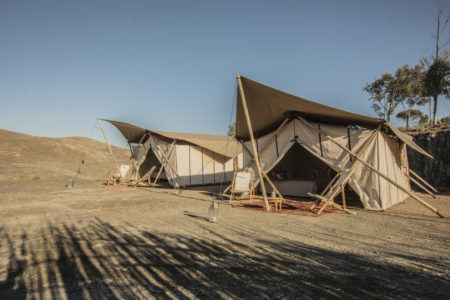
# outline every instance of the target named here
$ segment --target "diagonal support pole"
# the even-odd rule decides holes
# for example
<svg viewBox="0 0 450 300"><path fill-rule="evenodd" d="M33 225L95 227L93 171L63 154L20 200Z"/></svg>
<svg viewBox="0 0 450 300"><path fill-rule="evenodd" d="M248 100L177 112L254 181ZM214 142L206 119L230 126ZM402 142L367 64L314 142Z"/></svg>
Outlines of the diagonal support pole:
<svg viewBox="0 0 450 300"><path fill-rule="evenodd" d="M408 169L410 174L414 175L414 176L428 187L435 193L438 193L438 190L435 188L421 177L415 172L411 169Z"/></svg>
<svg viewBox="0 0 450 300"><path fill-rule="evenodd" d="M161 166L153 183L154 184L156 184L162 172L162 171L167 164L168 160L164 159L164 163ZM171 157L170 156L173 150L175 145L175 141L173 141L169 150L167 154L167 157Z"/></svg>
<svg viewBox="0 0 450 300"><path fill-rule="evenodd" d="M289 118L285 118L278 128L276 130L272 137L266 142L259 152L260 153L264 152L275 138L279 132L286 124L290 119ZM254 157L247 165L242 168L242 169L246 169L248 167L254 162ZM225 194L231 187L231 183L222 193ZM253 153L247 149L245 148L249 153L250 154L253 156ZM245 147L244 143L243 146Z"/></svg>
<svg viewBox="0 0 450 300"><path fill-rule="evenodd" d="M117 170L119 170L119 167L116 158L114 156L110 145L106 134L100 121L100 119L97 119L97 121L100 127L103 134L108 147L110 153L113 159Z"/></svg>
<svg viewBox="0 0 450 300"><path fill-rule="evenodd" d="M247 105L244 91L242 85L241 77L237 75L238 87L244 112L251 141L255 162L257 168L258 176L260 180L264 203L266 211L270 211L270 207L267 196L261 168L259 160L258 153L253 133L253 130L249 114Z"/></svg>
<svg viewBox="0 0 450 300"><path fill-rule="evenodd" d="M156 142L154 138L151 135L151 137L156 145L158 149L163 156L167 162L167 168L168 166L175 175L175 178L181 188L183 186L180 181L179 178L177 171L176 173L176 168L172 165L169 159L162 149L161 149L160 145Z"/></svg>

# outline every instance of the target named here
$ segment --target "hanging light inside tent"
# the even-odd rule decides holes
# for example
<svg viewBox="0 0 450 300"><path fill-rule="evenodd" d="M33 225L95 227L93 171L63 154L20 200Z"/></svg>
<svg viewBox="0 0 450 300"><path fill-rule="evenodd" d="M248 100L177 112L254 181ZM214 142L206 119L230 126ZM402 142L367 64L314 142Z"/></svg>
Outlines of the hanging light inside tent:
<svg viewBox="0 0 450 300"><path fill-rule="evenodd" d="M299 143L298 138L299 138L296 134L293 139L289 141L291 142L295 142Z"/></svg>

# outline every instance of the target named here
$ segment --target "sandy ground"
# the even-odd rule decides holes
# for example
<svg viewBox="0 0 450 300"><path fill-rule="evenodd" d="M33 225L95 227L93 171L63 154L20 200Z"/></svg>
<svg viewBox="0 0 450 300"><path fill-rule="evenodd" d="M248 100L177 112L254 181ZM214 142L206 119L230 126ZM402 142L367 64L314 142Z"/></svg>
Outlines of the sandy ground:
<svg viewBox="0 0 450 300"><path fill-rule="evenodd" d="M225 202L221 203L218 222L214 224L207 221L211 195L201 189L185 191L178 197L172 189L128 188L122 187L108 188L95 181L76 181L73 189L65 189L63 180L44 181L43 180L0 182L0 299L100 299L104 298L121 299L177 298L184 299L237 299L358 298L448 298L450 294L449 270L450 266L450 219L440 219L412 199L385 212L376 212L356 209L357 215L337 213L322 217L269 213L233 208ZM441 195L437 200L424 197L445 215L450 215L450 196Z"/></svg>

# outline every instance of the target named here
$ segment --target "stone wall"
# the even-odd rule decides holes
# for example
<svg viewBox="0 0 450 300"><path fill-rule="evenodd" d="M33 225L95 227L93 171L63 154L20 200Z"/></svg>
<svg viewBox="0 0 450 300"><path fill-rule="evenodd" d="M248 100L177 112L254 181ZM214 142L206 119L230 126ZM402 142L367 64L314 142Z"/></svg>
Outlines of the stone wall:
<svg viewBox="0 0 450 300"><path fill-rule="evenodd" d="M438 160L434 162L429 158L410 149L408 149L408 156L410 168L432 185L437 188L450 188L450 131L441 131L439 132L415 134L413 137L415 142L426 151L434 156Z"/></svg>

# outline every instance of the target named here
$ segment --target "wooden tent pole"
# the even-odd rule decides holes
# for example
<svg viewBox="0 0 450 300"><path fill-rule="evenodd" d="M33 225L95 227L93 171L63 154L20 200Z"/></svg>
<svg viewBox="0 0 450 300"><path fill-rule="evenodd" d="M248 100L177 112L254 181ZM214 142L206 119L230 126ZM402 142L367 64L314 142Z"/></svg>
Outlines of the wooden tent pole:
<svg viewBox="0 0 450 300"><path fill-rule="evenodd" d="M143 136L141 138L138 143L138 147L139 147L147 134L147 132L145 132Z"/></svg>
<svg viewBox="0 0 450 300"><path fill-rule="evenodd" d="M131 154L130 159L132 158L134 151L133 153L132 147L130 142L128 142L129 147L130 151Z"/></svg>
<svg viewBox="0 0 450 300"><path fill-rule="evenodd" d="M261 153L270 145L272 141L278 133L286 124L289 120L289 118L285 118L285 119L276 130L272 138L267 141L259 152ZM248 167L254 162L254 157L247 165L242 168L243 169L247 168ZM225 194L232 186L231 184L221 193ZM248 152L253 156L253 155L249 150Z"/></svg>
<svg viewBox="0 0 450 300"><path fill-rule="evenodd" d="M433 207L415 195L413 194L405 188L395 182L386 175L382 173L374 167L368 163L363 160L350 150L345 147L341 145L333 138L327 135L323 135L335 144L342 149L354 157L367 167L382 177L387 181L395 186L407 194L415 200L419 202L431 210L435 213L441 218L445 218L445 216L443 215ZM306 125L314 130L321 132L321 130L317 129L309 124L307 121L300 117L299 116L299 120L300 120Z"/></svg>
<svg viewBox="0 0 450 300"><path fill-rule="evenodd" d="M279 191L271 181L263 169L262 172L263 175L266 179L269 184L273 189L280 197L283 201L285 201L284 197L282 195Z"/></svg>
<svg viewBox="0 0 450 300"><path fill-rule="evenodd" d="M423 183L433 191L436 193L438 193L438 190L435 188L430 184L418 175L417 173L410 169L408 169L411 174L413 175L419 180Z"/></svg>
<svg viewBox="0 0 450 300"><path fill-rule="evenodd" d="M165 159L163 164L161 166L153 183L153 184L157 184L156 183L158 180L161 174L163 169L167 164L167 160ZM175 144L175 139L172 143L167 155L169 158L171 154Z"/></svg>
<svg viewBox="0 0 450 300"><path fill-rule="evenodd" d="M407 177L418 186L423 190L434 198L437 198L436 195L432 194L434 193L432 192L425 187L412 177L410 175L406 174Z"/></svg>
<svg viewBox="0 0 450 300"><path fill-rule="evenodd" d="M110 153L113 159L117 170L119 170L119 167L117 162L114 156L110 145L106 134L100 121L100 119L97 119L98 123L100 126L101 130L103 134L108 147Z"/></svg>
<svg viewBox="0 0 450 300"><path fill-rule="evenodd" d="M250 137L253 151L253 154L258 173L258 176L260 180L264 203L266 211L270 211L270 208L267 196L260 164L258 154L254 137L253 130L249 114L247 105L244 91L242 86L241 77L237 75L238 86L242 104Z"/></svg>
<svg viewBox="0 0 450 300"><path fill-rule="evenodd" d="M139 147L140 149L140 146L143 140L147 134L147 132L145 132L143 136L142 136L137 144L136 150L134 151L132 150L130 142L128 143L130 146L130 151L132 154L133 156Z"/></svg>
<svg viewBox="0 0 450 300"><path fill-rule="evenodd" d="M176 170L171 163L169 159L166 155L162 150L158 143L154 140L154 142L156 145L158 149L161 153L165 159L167 163L167 167L168 165L172 171L173 173L174 171L176 181L177 181L180 187L182 187L182 185L179 179L179 178L178 174Z"/></svg>

